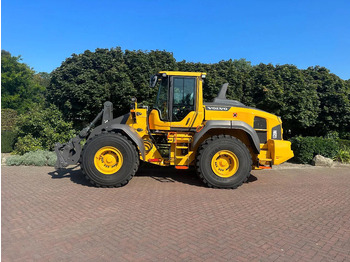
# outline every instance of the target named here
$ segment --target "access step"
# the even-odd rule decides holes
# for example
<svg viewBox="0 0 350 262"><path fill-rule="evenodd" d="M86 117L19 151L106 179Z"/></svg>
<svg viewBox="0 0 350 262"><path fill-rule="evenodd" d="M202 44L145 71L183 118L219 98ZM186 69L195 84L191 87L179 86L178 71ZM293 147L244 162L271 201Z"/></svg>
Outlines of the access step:
<svg viewBox="0 0 350 262"><path fill-rule="evenodd" d="M176 149L187 149L190 147L186 146L176 146Z"/></svg>

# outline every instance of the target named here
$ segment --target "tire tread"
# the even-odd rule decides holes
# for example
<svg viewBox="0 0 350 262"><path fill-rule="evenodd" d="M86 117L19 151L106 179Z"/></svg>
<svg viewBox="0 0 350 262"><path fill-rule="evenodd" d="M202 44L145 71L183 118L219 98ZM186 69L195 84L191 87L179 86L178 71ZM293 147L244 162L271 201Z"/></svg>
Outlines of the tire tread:
<svg viewBox="0 0 350 262"><path fill-rule="evenodd" d="M111 131L113 132L103 132L94 136L89 138L84 146L82 150L81 157L81 169L87 180L93 185L97 187L113 188L120 187L124 186L129 183L129 181L133 178L137 171L139 166L139 161L138 150L129 138L120 133L115 132ZM136 161L128 177L123 181L117 184L113 185L101 185L92 180L87 174L84 167L83 159L84 151L87 147L88 143L92 143L90 142L97 137L106 134L113 134L117 135L121 137L133 148L133 153L134 151Z"/></svg>
<svg viewBox="0 0 350 262"><path fill-rule="evenodd" d="M197 151L196 162L196 172L199 177L205 185L211 188L212 188L235 189L240 186L247 181L250 175L250 171L248 174L241 182L232 186L226 187L221 187L213 185L205 178L202 171L202 167L200 165L200 160L203 155L204 150L209 147L218 140L226 138L234 140L242 144L246 149L249 153L249 151L245 144L238 139L238 138L232 136L221 134L223 135L218 135L212 136L205 140L200 146ZM250 154L249 161L250 168L252 165L252 159Z"/></svg>

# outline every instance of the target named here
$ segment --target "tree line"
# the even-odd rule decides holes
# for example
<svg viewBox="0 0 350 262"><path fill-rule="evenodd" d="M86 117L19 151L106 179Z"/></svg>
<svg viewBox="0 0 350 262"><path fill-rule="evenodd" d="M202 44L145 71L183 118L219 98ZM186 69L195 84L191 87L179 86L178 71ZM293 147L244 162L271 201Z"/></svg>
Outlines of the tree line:
<svg viewBox="0 0 350 262"><path fill-rule="evenodd" d="M299 69L293 65L281 65L263 64L253 65L244 59L222 61L212 64L177 61L171 52L163 51L137 51L123 50L119 47L108 49L97 49L93 52L88 50L81 54L74 54L68 58L57 68L49 74L37 74L26 65L20 62L19 57L14 57L2 50L2 108L12 108L22 113L28 110L31 106L40 104L55 105L63 115L65 121L72 121L77 129L91 121L102 108L104 102L108 100L114 103L114 115L121 115L129 110L131 97L136 97L140 103L150 106L154 103L157 90L149 88L149 76L161 70L196 71L207 72L203 92L205 101L211 101L217 94L222 84L228 82L227 98L238 100L248 106L255 107L277 115L282 118L284 130L289 131L288 136L302 135L325 136L331 133L335 133L344 138L350 138L350 80L346 81L333 74L325 67L315 66L304 69Z"/></svg>

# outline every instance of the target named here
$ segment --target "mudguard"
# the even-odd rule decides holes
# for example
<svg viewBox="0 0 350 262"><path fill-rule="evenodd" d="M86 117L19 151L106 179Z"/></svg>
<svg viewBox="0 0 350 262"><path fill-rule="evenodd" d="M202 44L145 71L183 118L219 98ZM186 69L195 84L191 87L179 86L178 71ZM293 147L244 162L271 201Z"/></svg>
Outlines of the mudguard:
<svg viewBox="0 0 350 262"><path fill-rule="evenodd" d="M255 130L248 124L244 122L240 121L238 121L232 120L234 121L226 120L210 120L206 122L206 123L202 130L201 130L193 136L192 149L193 149L198 145L200 138L210 130L213 129L237 129L245 131L247 134L252 143L252 146L256 154L260 153L260 141Z"/></svg>
<svg viewBox="0 0 350 262"><path fill-rule="evenodd" d="M90 135L90 137L92 137L101 133L104 131L110 132L111 131L120 131L130 138L137 146L140 151L143 161L145 158L145 149L143 141L136 131L127 125L118 123L112 123L115 121L113 120L105 124L98 126L94 128Z"/></svg>

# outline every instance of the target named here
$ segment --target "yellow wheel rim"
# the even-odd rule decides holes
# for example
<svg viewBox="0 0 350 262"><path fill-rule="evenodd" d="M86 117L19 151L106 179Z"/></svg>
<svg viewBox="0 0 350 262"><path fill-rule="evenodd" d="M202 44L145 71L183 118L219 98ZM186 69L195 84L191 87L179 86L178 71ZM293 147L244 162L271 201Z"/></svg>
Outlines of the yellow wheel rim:
<svg viewBox="0 0 350 262"><path fill-rule="evenodd" d="M239 162L237 157L233 152L226 150L221 150L216 153L213 157L211 162L211 166L213 171L216 175L220 177L227 178L233 176L237 171L239 167Z"/></svg>
<svg viewBox="0 0 350 262"><path fill-rule="evenodd" d="M105 146L97 151L94 157L94 164L97 170L102 173L106 175L108 175L113 174L120 170L121 167L123 163L123 157L121 153L117 148L110 146Z"/></svg>

